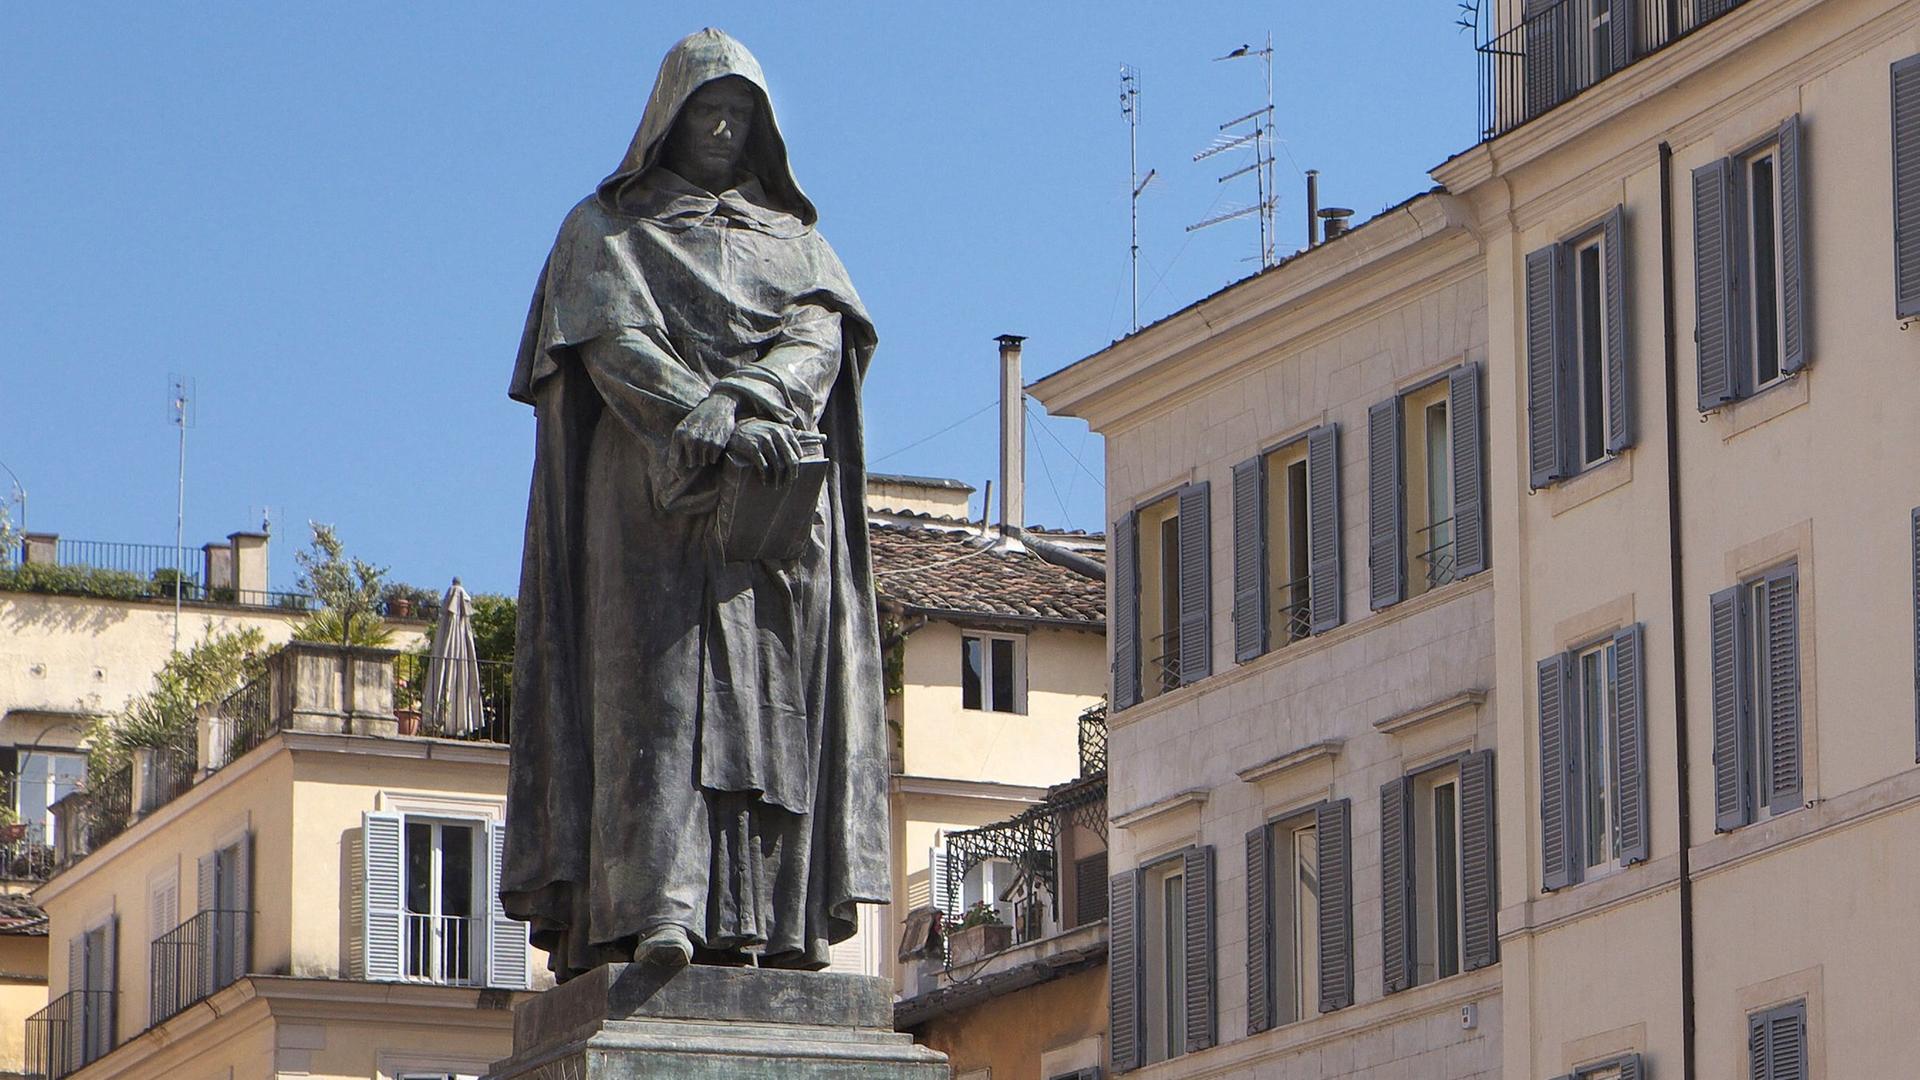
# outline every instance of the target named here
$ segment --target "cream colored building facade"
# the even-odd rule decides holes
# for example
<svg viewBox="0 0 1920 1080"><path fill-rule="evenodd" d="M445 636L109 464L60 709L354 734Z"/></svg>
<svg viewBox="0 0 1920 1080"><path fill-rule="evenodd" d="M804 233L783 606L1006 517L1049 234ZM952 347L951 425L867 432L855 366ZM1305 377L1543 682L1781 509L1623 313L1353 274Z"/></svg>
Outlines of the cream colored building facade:
<svg viewBox="0 0 1920 1080"><path fill-rule="evenodd" d="M1416 198L1033 385L1051 411L1084 417L1108 439L1109 509L1137 535L1114 540L1116 695L1137 679L1141 700L1112 718L1115 901L1136 904L1130 956L1115 925L1112 1067L1153 1076L1838 1078L1911 1074L1920 966L1908 918L1917 882L1901 854L1920 842L1920 769L1915 769L1920 394L1907 324L1920 308L1920 3L1861 0L1566 2L1491 7L1482 143L1435 168L1444 190ZM1424 379L1457 363L1479 364L1484 572L1381 606L1379 567L1429 550L1375 524L1397 502L1401 529L1416 528L1430 453L1410 424ZM1271 636L1274 581L1313 586L1325 552L1273 507L1300 503L1290 439L1336 424L1342 612L1298 639L1242 659L1234 624L1263 586ZM1432 762L1491 752L1491 844L1470 852L1466 776L1455 794L1459 973L1431 979L1437 885ZM1289 822L1319 826L1321 890L1350 888L1344 928L1304 927L1272 868ZM1235 575L1235 468L1261 456L1264 576ZM1352 1003L1286 971L1287 938L1333 946L1351 928ZM1328 871L1324 843L1341 815L1292 816L1309 802L1345 799L1350 860ZM1374 406L1397 399L1399 440L1381 441ZM1320 994L1320 1010L1290 1006L1275 977ZM1119 608L1132 592L1141 624L1124 630ZM1241 835L1278 820L1262 848Z"/></svg>
<svg viewBox="0 0 1920 1080"><path fill-rule="evenodd" d="M297 1075L382 1080L479 1076L511 1050L511 1003L546 980L543 955L528 946L524 925L505 918L495 898L506 781L507 747L496 742L392 736L391 705L375 669L350 674L360 699L341 710L337 650L320 646L313 662L336 673L286 691L254 730L256 746L230 758L203 745L203 768L183 794L136 811L125 828L67 864L34 893L49 919L51 1005L25 1026L29 1068L38 1076L229 1078ZM304 646L278 655L273 678L294 668L283 659ZM359 659L377 667L390 661L377 651Z"/></svg>

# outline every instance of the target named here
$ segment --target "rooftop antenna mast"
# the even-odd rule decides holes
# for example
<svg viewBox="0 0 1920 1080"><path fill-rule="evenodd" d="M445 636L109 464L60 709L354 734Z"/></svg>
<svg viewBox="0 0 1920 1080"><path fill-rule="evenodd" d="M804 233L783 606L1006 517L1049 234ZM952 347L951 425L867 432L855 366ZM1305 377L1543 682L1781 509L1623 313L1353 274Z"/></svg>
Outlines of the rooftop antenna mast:
<svg viewBox="0 0 1920 1080"><path fill-rule="evenodd" d="M1137 163L1137 137L1139 122L1140 79L1137 69L1128 64L1121 64L1121 110L1129 128L1130 249L1132 307L1131 324L1133 332L1140 329L1138 275L1140 252L1138 225L1138 207L1141 195L1156 176L1156 170L1150 169L1144 178L1139 177Z"/></svg>
<svg viewBox="0 0 1920 1080"><path fill-rule="evenodd" d="M179 653L181 610L186 583L184 553L184 504L187 430L196 424L195 380L179 373L169 376L169 422L178 429L178 458L177 481L175 576L172 585L174 600L173 652Z"/></svg>
<svg viewBox="0 0 1920 1080"><path fill-rule="evenodd" d="M1218 178L1221 184L1251 173L1257 185L1257 197L1254 203L1203 220L1187 227L1188 232L1249 216L1257 216L1259 227L1259 249L1257 257L1263 269L1274 265L1275 237L1274 213L1277 201L1274 178L1273 44L1270 31L1263 49L1255 49L1247 43L1214 60L1217 62L1252 57L1265 59L1266 95L1264 106L1220 125L1213 141L1192 159L1197 162L1237 149L1253 149L1253 161Z"/></svg>

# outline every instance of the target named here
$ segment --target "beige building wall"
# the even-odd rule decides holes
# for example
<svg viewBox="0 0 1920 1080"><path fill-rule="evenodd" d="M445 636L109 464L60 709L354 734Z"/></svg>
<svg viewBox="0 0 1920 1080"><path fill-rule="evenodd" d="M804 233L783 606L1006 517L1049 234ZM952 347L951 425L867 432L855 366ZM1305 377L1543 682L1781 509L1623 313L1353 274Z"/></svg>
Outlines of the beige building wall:
<svg viewBox="0 0 1920 1080"><path fill-rule="evenodd" d="M1911 377L1916 343L1893 316L1889 65L1920 52L1920 5L1882 0L1754 0L1510 134L1444 163L1434 175L1471 205L1488 247L1490 488L1497 587L1497 680L1515 707L1500 712L1503 966L1508 981L1505 1074L1542 1078L1617 1051L1640 1050L1653 1077L1681 1076L1681 845L1691 870L1697 1076L1745 1076L1746 1014L1768 1005L1805 997L1813 1078L1910 1074L1920 962L1911 930L1909 852L1918 842L1910 511L1920 503L1920 382ZM1797 377L1703 417L1697 407L1691 170L1760 141L1796 112L1803 132L1809 368ZM1541 894L1539 737L1534 662L1610 627L1644 623L1651 859L1552 894ZM1594 221L1616 204L1625 205L1636 446L1570 481L1528 495L1523 268L1526 255ZM1789 557L1797 561L1805 808L1723 834L1715 834L1708 596ZM1660 145L1671 146L1675 444L1666 438ZM1679 834L1675 628L1683 633L1690 835ZM1668 498L1677 499L1680 566L1670 560Z"/></svg>
<svg viewBox="0 0 1920 1080"><path fill-rule="evenodd" d="M1499 1075L1502 1005L1499 964L1385 996L1381 971L1380 788L1389 781L1467 751L1491 749L1495 742L1494 581L1487 573L1462 579L1378 612L1369 611L1367 559L1367 409L1463 362L1486 362L1488 322L1480 249L1457 202L1429 195L1394 210L1344 240L1233 287L1033 387L1052 412L1083 417L1107 440L1109 518L1118 517L1183 483L1210 483L1211 676L1110 715L1111 872L1139 866L1191 844L1213 846L1218 1045L1139 1069L1139 1076L1479 1077ZM1344 620L1339 627L1236 665L1232 652L1232 465L1326 423L1337 423ZM1248 1036L1246 832L1328 799L1350 799L1355 1005ZM1461 1024L1467 1004L1477 1011L1472 1027Z"/></svg>

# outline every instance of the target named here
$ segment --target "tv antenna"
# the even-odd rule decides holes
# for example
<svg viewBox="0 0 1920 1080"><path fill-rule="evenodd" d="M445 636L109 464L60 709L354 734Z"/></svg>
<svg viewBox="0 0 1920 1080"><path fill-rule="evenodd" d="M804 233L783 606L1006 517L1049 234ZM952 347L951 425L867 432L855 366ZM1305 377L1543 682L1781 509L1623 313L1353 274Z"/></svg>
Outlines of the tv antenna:
<svg viewBox="0 0 1920 1080"><path fill-rule="evenodd" d="M1134 332L1140 329L1138 280L1140 250L1138 226L1138 207L1141 195L1156 178L1156 170L1150 169L1144 178L1139 177L1137 163L1137 137L1140 115L1139 111L1140 83L1138 70L1129 64L1121 64L1121 110L1129 128L1130 250L1130 261L1132 306L1131 327Z"/></svg>
<svg viewBox="0 0 1920 1080"><path fill-rule="evenodd" d="M182 374L170 374L169 379L168 420L178 429L178 448L175 573L172 588L174 596L173 652L179 653L181 610L186 583L184 552L184 507L187 430L197 423L196 383L192 377Z"/></svg>
<svg viewBox="0 0 1920 1080"><path fill-rule="evenodd" d="M1186 227L1189 232L1249 216L1257 216L1259 227L1259 259L1262 270L1274 264L1274 212L1277 201L1273 172L1274 164L1273 45L1270 31L1264 48L1256 49L1246 43L1213 61L1218 62L1254 57L1265 59L1266 97L1264 106L1220 125L1212 142L1192 159L1197 162L1231 151L1250 147L1253 152L1253 161L1220 177L1217 182L1224 183L1249 174L1255 178L1257 197L1255 202L1211 217Z"/></svg>

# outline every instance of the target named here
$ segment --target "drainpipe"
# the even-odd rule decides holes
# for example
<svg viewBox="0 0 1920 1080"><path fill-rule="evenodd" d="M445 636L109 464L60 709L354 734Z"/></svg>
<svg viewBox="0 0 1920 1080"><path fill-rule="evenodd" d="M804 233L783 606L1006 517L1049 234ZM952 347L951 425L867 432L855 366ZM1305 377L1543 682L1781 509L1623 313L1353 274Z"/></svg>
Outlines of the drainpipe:
<svg viewBox="0 0 1920 1080"><path fill-rule="evenodd" d="M1672 148L1664 141L1659 146L1665 431L1667 467L1667 506L1670 566L1677 787L1676 804L1679 838L1678 867L1678 917L1680 936L1680 982L1683 1037L1681 1076L1695 1076L1695 1027L1693 890L1689 851L1691 824L1685 636L1680 473L1678 457L1677 360L1672 187Z"/></svg>
<svg viewBox="0 0 1920 1080"><path fill-rule="evenodd" d="M1024 524L1024 389L1021 374L1021 346L1024 336L1004 334L998 337L1001 382L1000 387L1000 520L1002 541L1017 537Z"/></svg>

